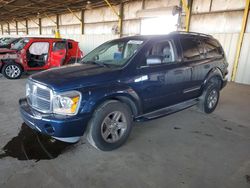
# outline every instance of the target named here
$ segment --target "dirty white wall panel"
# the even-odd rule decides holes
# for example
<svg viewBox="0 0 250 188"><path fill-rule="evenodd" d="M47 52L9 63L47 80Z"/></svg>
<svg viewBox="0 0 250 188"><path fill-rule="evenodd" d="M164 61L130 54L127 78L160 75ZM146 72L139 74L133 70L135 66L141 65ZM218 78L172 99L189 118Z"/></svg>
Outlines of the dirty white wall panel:
<svg viewBox="0 0 250 188"><path fill-rule="evenodd" d="M42 35L51 35L55 33L56 27L54 26L55 27L52 26L50 27L42 27Z"/></svg>
<svg viewBox="0 0 250 188"><path fill-rule="evenodd" d="M132 19L136 18L136 15L137 11L142 9L142 1L133 1L135 2L126 3L124 6L124 20L128 19Z"/></svg>
<svg viewBox="0 0 250 188"><path fill-rule="evenodd" d="M53 22L56 22L56 16L51 16L48 18L46 17L41 19L41 23L43 27L50 26L55 26L55 23Z"/></svg>
<svg viewBox="0 0 250 188"><path fill-rule="evenodd" d="M228 71L229 69L229 73L228 78L230 79L232 74L233 66L235 58L239 33L230 33L224 34L220 33L218 34L212 34L221 44L225 52L227 60L229 64Z"/></svg>
<svg viewBox="0 0 250 188"><path fill-rule="evenodd" d="M179 5L179 0L146 0L145 3L145 9L150 9L162 7L167 7L172 6Z"/></svg>
<svg viewBox="0 0 250 188"><path fill-rule="evenodd" d="M140 27L141 27L140 25L141 21L139 20L130 20L128 21L124 21L123 24L123 34L124 36L131 35L135 35L140 34Z"/></svg>
<svg viewBox="0 0 250 188"><path fill-rule="evenodd" d="M37 27L32 27L34 28L29 28L29 35L39 35L39 28Z"/></svg>
<svg viewBox="0 0 250 188"><path fill-rule="evenodd" d="M118 25L118 22L111 22L107 23L103 23L89 24L85 24L84 28L85 32L85 34L112 34L112 28L117 25Z"/></svg>
<svg viewBox="0 0 250 188"><path fill-rule="evenodd" d="M72 13L60 15L59 18L59 25L67 25L80 24L80 20L77 18L81 18L81 12L74 12L75 15L72 14Z"/></svg>
<svg viewBox="0 0 250 188"><path fill-rule="evenodd" d="M73 35L77 34L81 34L81 29L80 24L75 24L77 25L63 25L62 27L62 24L59 28L61 34Z"/></svg>
<svg viewBox="0 0 250 188"><path fill-rule="evenodd" d="M246 84L250 84L250 33L245 33L242 46L241 53L240 55L238 67L236 77L236 82Z"/></svg>
<svg viewBox="0 0 250 188"><path fill-rule="evenodd" d="M105 42L119 37L118 35L111 35L113 34L107 35L108 34L103 35L99 34L97 35L89 34L91 35L62 35L63 38L69 38L75 40L79 42L79 45L81 49L84 53L85 54L89 52L101 44Z"/></svg>
<svg viewBox="0 0 250 188"><path fill-rule="evenodd" d="M191 19L190 30L192 31L210 33L233 33L240 32L241 28L242 19L243 15L243 11L236 11L234 12L215 13L211 14L193 15L192 15Z"/></svg>
<svg viewBox="0 0 250 188"><path fill-rule="evenodd" d="M21 29L26 29L26 21L22 21L18 22L18 28Z"/></svg>
<svg viewBox="0 0 250 188"><path fill-rule="evenodd" d="M209 12L210 6L210 4L211 0L193 0L192 11L192 13L196 13Z"/></svg>
<svg viewBox="0 0 250 188"><path fill-rule="evenodd" d="M103 22L108 21L117 21L118 19L118 18L112 10L108 7L102 7L104 8L99 8L90 10L86 10L84 13L84 22L87 23ZM118 13L119 11L119 6L114 6L114 8Z"/></svg>
<svg viewBox="0 0 250 188"><path fill-rule="evenodd" d="M244 9L246 0L213 0L212 7L211 6L211 11L216 11L227 10L231 10Z"/></svg>
<svg viewBox="0 0 250 188"><path fill-rule="evenodd" d="M28 20L28 24L29 28L33 28L38 27L39 21L39 19L35 18L30 18L32 19Z"/></svg>
<svg viewBox="0 0 250 188"><path fill-rule="evenodd" d="M9 24L10 30L15 30L16 28L16 23L14 22L10 22Z"/></svg>

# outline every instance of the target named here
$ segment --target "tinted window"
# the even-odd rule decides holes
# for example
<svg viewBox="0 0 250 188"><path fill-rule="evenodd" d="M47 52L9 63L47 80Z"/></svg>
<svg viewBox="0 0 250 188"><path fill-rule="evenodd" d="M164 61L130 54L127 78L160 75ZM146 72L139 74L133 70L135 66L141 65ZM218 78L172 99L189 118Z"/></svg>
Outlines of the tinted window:
<svg viewBox="0 0 250 188"><path fill-rule="evenodd" d="M208 58L221 56L222 55L222 51L221 47L218 43L218 42L215 41L210 39L204 39L204 44L206 52L206 57Z"/></svg>
<svg viewBox="0 0 250 188"><path fill-rule="evenodd" d="M56 51L66 49L66 42L62 41L58 42L55 42L53 46L53 51Z"/></svg>
<svg viewBox="0 0 250 188"><path fill-rule="evenodd" d="M183 56L184 60L189 61L198 60L204 57L204 48L202 44L198 39L192 38L181 38L180 40L182 48L183 54Z"/></svg>

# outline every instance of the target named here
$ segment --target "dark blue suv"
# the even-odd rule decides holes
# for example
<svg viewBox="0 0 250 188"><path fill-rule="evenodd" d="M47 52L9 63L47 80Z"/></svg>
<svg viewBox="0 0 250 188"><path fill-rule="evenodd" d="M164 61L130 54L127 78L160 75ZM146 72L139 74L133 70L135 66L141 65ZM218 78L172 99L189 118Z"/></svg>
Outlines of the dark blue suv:
<svg viewBox="0 0 250 188"><path fill-rule="evenodd" d="M88 140L92 145L101 150L112 150L121 146L127 139L132 128L132 122L154 119L196 105L205 113L212 113L218 104L220 90L225 86L227 81L228 67L224 52L218 41L211 36L197 33L175 32L168 35L156 36L136 36L121 38L104 43L85 56L80 62L69 66L46 71L35 74L29 78L26 87L26 98L20 100L20 109L22 117L27 125L35 130L59 140L67 142L77 142L86 131Z"/></svg>

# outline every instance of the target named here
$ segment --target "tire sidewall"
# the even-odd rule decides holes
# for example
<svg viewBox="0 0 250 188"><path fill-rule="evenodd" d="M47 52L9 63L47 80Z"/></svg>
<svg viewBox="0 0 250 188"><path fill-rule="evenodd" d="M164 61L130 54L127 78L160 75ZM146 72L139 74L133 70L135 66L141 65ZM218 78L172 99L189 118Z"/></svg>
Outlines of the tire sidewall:
<svg viewBox="0 0 250 188"><path fill-rule="evenodd" d="M23 71L21 66L19 64L15 63L7 63L3 66L2 70L2 74L8 79L19 79L21 76ZM18 67L20 71L20 73L17 77L13 78L14 77L9 77L6 73L6 69L8 66L12 66L10 65L14 65Z"/></svg>
<svg viewBox="0 0 250 188"><path fill-rule="evenodd" d="M100 106L95 112L93 117L89 125L89 133L88 133L91 138L93 143L96 148L105 151L109 151L118 148L125 143L128 138L132 128L132 118L131 111L127 105L118 101L109 101L103 105ZM109 143L104 140L101 134L101 126L103 121L106 116L115 111L119 111L123 113L124 113L127 123L127 127L126 131L122 137L121 139L114 143Z"/></svg>
<svg viewBox="0 0 250 188"><path fill-rule="evenodd" d="M210 84L206 89L206 91L204 97L203 106L204 104L203 108L204 106L204 112L210 114L208 113L212 113L216 108L219 101L220 95L219 88L218 86L214 84ZM216 91L217 93L217 100L215 105L211 108L208 107L208 98L210 94L212 91Z"/></svg>

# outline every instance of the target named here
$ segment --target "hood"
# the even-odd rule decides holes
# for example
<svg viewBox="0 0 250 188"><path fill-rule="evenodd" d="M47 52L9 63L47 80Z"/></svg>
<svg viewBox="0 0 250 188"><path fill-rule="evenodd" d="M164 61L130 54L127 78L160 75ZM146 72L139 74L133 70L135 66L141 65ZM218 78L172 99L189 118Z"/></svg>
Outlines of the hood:
<svg viewBox="0 0 250 188"><path fill-rule="evenodd" d="M11 53L15 53L18 51L16 50L5 48L0 48L0 54Z"/></svg>
<svg viewBox="0 0 250 188"><path fill-rule="evenodd" d="M95 85L101 82L107 82L105 81L115 80L119 74L119 70L101 66L92 64L72 64L74 65L70 65L58 68L55 68L41 72L35 74L30 77L30 79L42 84L46 85L50 87L56 91L65 91L82 87L90 86L91 85Z"/></svg>

